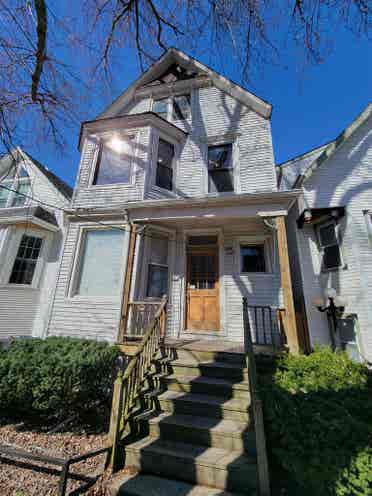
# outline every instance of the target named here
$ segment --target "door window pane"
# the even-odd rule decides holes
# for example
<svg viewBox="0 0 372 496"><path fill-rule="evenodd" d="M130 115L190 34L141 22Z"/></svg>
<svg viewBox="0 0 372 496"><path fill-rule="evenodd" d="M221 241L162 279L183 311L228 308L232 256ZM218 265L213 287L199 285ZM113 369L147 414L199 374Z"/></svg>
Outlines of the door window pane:
<svg viewBox="0 0 372 496"><path fill-rule="evenodd" d="M156 185L160 187L168 190L172 190L173 186L173 163L175 152L174 145L169 143L163 139L159 138L158 149L157 163L156 178Z"/></svg>
<svg viewBox="0 0 372 496"><path fill-rule="evenodd" d="M131 166L133 158L133 138L128 137L125 139L114 139L102 144L99 155L93 184L98 185L124 183L129 183L131 175Z"/></svg>
<svg viewBox="0 0 372 496"><path fill-rule="evenodd" d="M84 241L81 255L79 280L77 285L76 294L84 296L116 296L120 293L123 268L123 252L124 232L116 229L87 230Z"/></svg>
<svg viewBox="0 0 372 496"><path fill-rule="evenodd" d="M23 235L21 241L9 280L9 283L16 284L22 284L31 285L36 267L37 261L39 257L43 239L31 236Z"/></svg>
<svg viewBox="0 0 372 496"><path fill-rule="evenodd" d="M264 245L250 245L248 246L240 246L241 266L241 272L266 272Z"/></svg>

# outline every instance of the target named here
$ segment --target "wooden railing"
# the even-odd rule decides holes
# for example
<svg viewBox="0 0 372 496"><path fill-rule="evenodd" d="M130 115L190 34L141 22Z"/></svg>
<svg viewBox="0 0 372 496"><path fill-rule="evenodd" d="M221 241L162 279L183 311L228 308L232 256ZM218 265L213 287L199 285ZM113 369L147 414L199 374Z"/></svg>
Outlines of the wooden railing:
<svg viewBox="0 0 372 496"><path fill-rule="evenodd" d="M130 338L136 338L143 337L150 324L154 319L156 313L160 305L159 301L155 302L141 301L134 301L129 303L129 309L127 323L125 331L125 337Z"/></svg>
<svg viewBox="0 0 372 496"><path fill-rule="evenodd" d="M166 313L166 304L168 300L164 297L145 333L141 344L136 352L129 362L125 370L119 370L114 385L109 434L109 444L112 447L108 461L111 470L116 470L118 458L118 447L128 433L129 429L129 424L134 414L138 412L140 401L143 405L143 399L142 394L145 383L150 374L154 357L159 351L164 340L165 333Z"/></svg>
<svg viewBox="0 0 372 496"><path fill-rule="evenodd" d="M253 345L249 318L247 298L243 298L244 343L244 347L245 359L248 372L248 377L250 389L252 411L253 415L255 429L256 445L259 496L270 496L270 484L268 462L267 456L265 435L262 402L260 398L257 374L256 363L253 349Z"/></svg>

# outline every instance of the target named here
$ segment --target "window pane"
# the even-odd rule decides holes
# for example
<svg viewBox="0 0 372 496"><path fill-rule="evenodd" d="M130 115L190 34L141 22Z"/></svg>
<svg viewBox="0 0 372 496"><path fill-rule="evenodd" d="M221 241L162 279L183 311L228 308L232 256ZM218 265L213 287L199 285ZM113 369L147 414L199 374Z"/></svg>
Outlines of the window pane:
<svg viewBox="0 0 372 496"><path fill-rule="evenodd" d="M149 267L148 280L147 293L147 297L153 297L160 298L164 295L168 293L168 268L150 264Z"/></svg>
<svg viewBox="0 0 372 496"><path fill-rule="evenodd" d="M173 170L173 161L175 153L173 145L160 138L158 145L157 170L156 177L156 185L165 189L172 190Z"/></svg>
<svg viewBox="0 0 372 496"><path fill-rule="evenodd" d="M20 183L19 184L17 188L17 192L21 194L16 193L13 198L12 202L12 206L21 206L28 202L29 198L28 197L23 195L30 195L30 182L28 181L24 181Z"/></svg>
<svg viewBox="0 0 372 496"><path fill-rule="evenodd" d="M133 156L133 139L122 140L116 139L102 145L99 155L95 176L93 184L97 185L123 183L127 183L130 181L131 167Z"/></svg>
<svg viewBox="0 0 372 496"><path fill-rule="evenodd" d="M167 117L168 99L166 98L164 99L154 100L152 109L154 113L158 114L161 118L167 119Z"/></svg>
<svg viewBox="0 0 372 496"><path fill-rule="evenodd" d="M120 292L120 286L122 277L123 265L122 255L123 251L124 232L112 229L110 230L88 230L85 235L84 244L81 256L80 276L78 281L76 293L80 295L89 296L117 296Z"/></svg>
<svg viewBox="0 0 372 496"><path fill-rule="evenodd" d="M16 284L24 284L31 285L32 283L37 261L39 257L43 239L35 237L23 235L20 244L10 277L9 283Z"/></svg>
<svg viewBox="0 0 372 496"><path fill-rule="evenodd" d="M265 261L264 246L261 245L251 246L241 246L240 250L241 260L241 272L266 272Z"/></svg>
<svg viewBox="0 0 372 496"><path fill-rule="evenodd" d="M339 247L338 245L332 245L334 246L329 246L324 248L323 261L323 268L327 269L336 268L340 266L341 264L341 259Z"/></svg>
<svg viewBox="0 0 372 496"><path fill-rule="evenodd" d="M6 207L7 205L8 198L10 193L10 191L4 188L0 187L0 207ZM9 184L4 182L5 183L1 183L1 185L6 186L11 188L12 187L12 183Z"/></svg>
<svg viewBox="0 0 372 496"><path fill-rule="evenodd" d="M150 258L150 262L155 264L166 265L168 264L168 238L162 237L156 233L151 233L151 245Z"/></svg>
<svg viewBox="0 0 372 496"><path fill-rule="evenodd" d="M208 166L209 170L224 169L232 167L232 143L228 144L208 147Z"/></svg>
<svg viewBox="0 0 372 496"><path fill-rule="evenodd" d="M193 236L189 237L188 241L188 245L193 246L213 245L217 245L218 240L217 236L208 236L204 235L202 236Z"/></svg>
<svg viewBox="0 0 372 496"><path fill-rule="evenodd" d="M234 187L233 170L215 170L213 171L209 171L209 192L223 192L234 191Z"/></svg>
<svg viewBox="0 0 372 496"><path fill-rule="evenodd" d="M172 119L177 120L183 120L187 119L190 115L190 95L181 95L173 98L173 106Z"/></svg>
<svg viewBox="0 0 372 496"><path fill-rule="evenodd" d="M321 246L325 246L335 244L337 244L337 241L335 231L335 225L333 224L327 224L329 225L319 227L320 240Z"/></svg>

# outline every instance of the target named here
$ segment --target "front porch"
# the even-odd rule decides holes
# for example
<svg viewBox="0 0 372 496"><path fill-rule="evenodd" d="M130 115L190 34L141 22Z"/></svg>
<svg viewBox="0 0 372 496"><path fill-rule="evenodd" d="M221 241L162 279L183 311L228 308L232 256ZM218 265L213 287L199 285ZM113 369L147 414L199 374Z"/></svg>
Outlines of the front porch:
<svg viewBox="0 0 372 496"><path fill-rule="evenodd" d="M126 342L141 337L152 318L162 295L166 294L168 299L165 339L191 343L210 342L208 346L234 346L238 349L243 345L243 324L242 297L247 298L252 338L255 344L279 349L285 345L296 353L303 345L303 340L297 329L289 265L285 224L285 216L289 208L288 199L277 193L269 195L275 198L276 203L263 202L262 195L253 202L251 198L227 198L221 203L221 198L209 199L206 205L197 205L195 200L181 200L149 202L130 211L131 231L119 342ZM149 209L149 203L155 203L158 208Z"/></svg>

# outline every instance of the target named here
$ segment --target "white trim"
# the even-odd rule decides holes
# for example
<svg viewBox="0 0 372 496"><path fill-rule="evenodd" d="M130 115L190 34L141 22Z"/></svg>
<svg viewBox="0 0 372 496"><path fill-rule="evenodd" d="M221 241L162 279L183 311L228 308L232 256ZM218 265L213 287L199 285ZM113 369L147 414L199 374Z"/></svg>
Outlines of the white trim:
<svg viewBox="0 0 372 496"><path fill-rule="evenodd" d="M203 190L206 197L215 197L236 195L241 193L240 172L239 147L238 134L230 134L228 135L222 134L220 135L208 138L201 146L202 152L202 158L205 165L203 168ZM233 191L229 192L209 192L209 184L208 151L209 147L227 145L232 144L232 154L231 158L232 162L233 184Z"/></svg>
<svg viewBox="0 0 372 496"><path fill-rule="evenodd" d="M235 255L234 259L234 264L235 270L238 275L244 275L248 277L259 277L272 276L274 272L273 254L269 252L271 252L271 248L275 248L272 246L270 246L272 241L272 235L263 235L253 236L249 235L247 236L241 236L234 238L234 251ZM265 266L266 270L263 272L243 272L242 270L241 255L240 250L241 246L249 246L251 245L262 245L264 249Z"/></svg>
<svg viewBox="0 0 372 496"><path fill-rule="evenodd" d="M364 210L363 212L364 218L366 225L367 233L370 246L372 247L372 210Z"/></svg>
<svg viewBox="0 0 372 496"><path fill-rule="evenodd" d="M178 176L180 156L181 154L181 147L179 142L175 139L156 129L152 130L150 150L151 150L151 156L149 162L150 167L148 174L149 178L148 185L145 191L148 192L152 190L163 194L167 194L176 198L177 198ZM174 156L172 166L173 173L172 180L172 190L165 189L156 185L157 163L159 140L161 139L174 146Z"/></svg>
<svg viewBox="0 0 372 496"><path fill-rule="evenodd" d="M347 266L345 263L339 234L340 226L335 220L332 219L324 222L320 222L314 225L318 247L319 259L320 264L319 267L319 274L327 273L345 269ZM329 225L333 225L335 233L336 240L336 244L328 245L325 247L334 246L338 246L340 258L340 265L334 267L328 268L323 268L324 248L321 242L320 229L325 227Z"/></svg>
<svg viewBox="0 0 372 496"><path fill-rule="evenodd" d="M182 90L174 91L170 86L164 96L157 95L154 91L150 94L151 98L150 104L150 108L152 112L157 113L154 109L154 102L161 100L167 100L167 114L165 118L168 121L176 125L187 123L190 124L192 123L192 117L193 113L192 104L192 88ZM190 98L189 114L186 119L173 119L173 101L175 97L179 97L182 96L189 96Z"/></svg>
<svg viewBox="0 0 372 496"><path fill-rule="evenodd" d="M16 216L2 217L0 215L0 225L16 225L20 223L34 224L35 225L48 231L56 232L60 230L59 226L54 225L47 222L32 215L28 216L29 215L14 215ZM25 208L25 206L20 207L11 207L14 208Z"/></svg>

